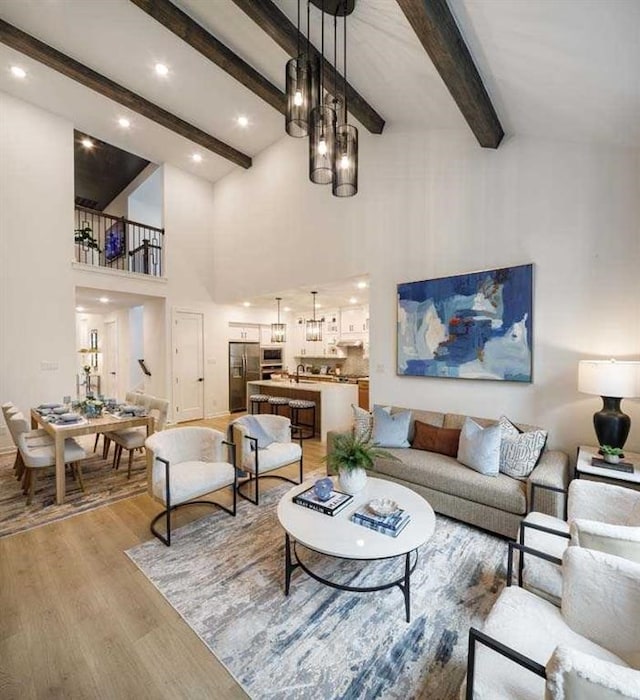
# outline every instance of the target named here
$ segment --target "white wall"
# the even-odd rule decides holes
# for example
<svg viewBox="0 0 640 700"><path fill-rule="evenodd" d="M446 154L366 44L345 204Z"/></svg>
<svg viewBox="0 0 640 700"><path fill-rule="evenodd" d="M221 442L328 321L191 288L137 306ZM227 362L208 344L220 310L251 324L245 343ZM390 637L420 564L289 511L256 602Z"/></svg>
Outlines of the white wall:
<svg viewBox="0 0 640 700"><path fill-rule="evenodd" d="M73 232L74 227L73 210L74 195L73 174L73 127L71 123L0 92L0 402L11 400L24 410L43 401L61 400L64 395L75 395L75 375L76 365L74 288L69 272L74 253ZM4 431L0 438L0 449L8 444L8 435Z"/></svg>
<svg viewBox="0 0 640 700"><path fill-rule="evenodd" d="M496 417L503 413L519 421L540 424L550 429L550 443L574 453L576 445L595 441L590 419L601 400L581 395L576 390L577 361L588 356L640 359L640 245L639 152L615 148L520 138L507 139L497 151L481 150L469 135L449 132L394 133L392 129L375 138L361 130L360 193L353 199L337 200L328 189L308 183L305 161L306 142L284 138L256 158L250 171L232 173L216 185L214 203L214 295L217 300L370 273L372 399L377 402ZM535 265L534 328L533 332L534 380L532 384L399 377L395 372L396 283L531 262ZM628 447L640 451L640 401L625 400L623 406L633 419Z"/></svg>

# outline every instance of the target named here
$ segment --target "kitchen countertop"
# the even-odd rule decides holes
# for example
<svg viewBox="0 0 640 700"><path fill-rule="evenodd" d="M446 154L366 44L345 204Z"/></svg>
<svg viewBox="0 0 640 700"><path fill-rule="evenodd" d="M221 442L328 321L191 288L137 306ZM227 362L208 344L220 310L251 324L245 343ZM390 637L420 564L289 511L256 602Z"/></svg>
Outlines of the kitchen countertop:
<svg viewBox="0 0 640 700"><path fill-rule="evenodd" d="M326 392L333 392L337 390L346 389L356 386L356 383L340 382L326 382L304 379L297 383L293 380L282 381L270 380L252 380L248 383L252 384L277 388L298 389L302 391L310 391L323 393Z"/></svg>

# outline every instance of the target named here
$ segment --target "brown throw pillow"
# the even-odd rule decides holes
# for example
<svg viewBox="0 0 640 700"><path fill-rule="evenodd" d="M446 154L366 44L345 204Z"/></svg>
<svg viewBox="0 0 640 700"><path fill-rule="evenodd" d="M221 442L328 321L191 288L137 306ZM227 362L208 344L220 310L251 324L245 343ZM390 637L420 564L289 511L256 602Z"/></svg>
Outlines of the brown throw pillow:
<svg viewBox="0 0 640 700"><path fill-rule="evenodd" d="M440 428L415 420L415 433L412 445L414 449L424 450L438 453L453 457L457 456L459 442L461 430L455 429Z"/></svg>

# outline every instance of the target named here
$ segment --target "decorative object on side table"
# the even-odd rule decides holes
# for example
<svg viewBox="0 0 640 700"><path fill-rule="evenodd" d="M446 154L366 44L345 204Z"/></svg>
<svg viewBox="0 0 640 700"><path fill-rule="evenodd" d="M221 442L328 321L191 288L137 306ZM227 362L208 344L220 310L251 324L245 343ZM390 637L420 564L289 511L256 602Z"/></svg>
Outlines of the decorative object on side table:
<svg viewBox="0 0 640 700"><path fill-rule="evenodd" d="M316 480L314 487L314 492L317 497L320 501L326 501L330 499L333 488L333 483L331 479L327 477Z"/></svg>
<svg viewBox="0 0 640 700"><path fill-rule="evenodd" d="M346 493L357 494L365 488L367 477L366 470L372 468L375 458L380 457L391 459L396 459L392 454L375 446L375 445L359 436L350 432L336 436L332 451L324 459L329 467L339 474L341 487Z"/></svg>
<svg viewBox="0 0 640 700"><path fill-rule="evenodd" d="M640 396L640 361L620 361L612 360L584 360L579 362L578 379L578 388L579 392L601 396L603 403L602 409L594 414L593 421L599 444L622 449L630 431L630 418L619 409L622 398L632 398Z"/></svg>
<svg viewBox="0 0 640 700"><path fill-rule="evenodd" d="M624 455L623 451L619 448L608 445L600 445L600 453L603 455L604 461L610 464L618 464L620 460Z"/></svg>

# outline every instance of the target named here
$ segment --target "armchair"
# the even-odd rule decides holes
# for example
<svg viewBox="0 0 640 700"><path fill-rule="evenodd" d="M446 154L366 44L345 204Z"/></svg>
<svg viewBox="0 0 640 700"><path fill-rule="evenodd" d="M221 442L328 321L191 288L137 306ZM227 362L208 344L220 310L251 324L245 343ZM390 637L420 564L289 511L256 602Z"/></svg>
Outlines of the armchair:
<svg viewBox="0 0 640 700"><path fill-rule="evenodd" d="M239 469L249 473L249 479L237 485L239 495L255 505L259 505L259 483L261 478L277 478L294 484L303 482L303 458L301 430L297 438L299 445L292 441L292 425L290 420L283 416L267 414L255 414L241 417L230 424L231 439L237 446L237 465ZM299 461L299 482L284 476L271 474L271 472ZM254 499L244 493L240 490L244 485L254 483Z"/></svg>
<svg viewBox="0 0 640 700"><path fill-rule="evenodd" d="M640 492L619 486L586 480L574 480L568 489L567 521L534 511L530 512L521 523L519 543L509 543L509 572L512 567L514 549L519 551L518 583L556 603L560 597L562 582L561 558L567 546L573 545L610 553L640 563Z"/></svg>
<svg viewBox="0 0 640 700"><path fill-rule="evenodd" d="M528 591L514 587L504 588L481 630L470 628L467 677L460 691L460 699L473 700L516 700L640 700L640 564L601 552L571 546L564 551L562 600L560 608Z"/></svg>
<svg viewBox="0 0 640 700"><path fill-rule="evenodd" d="M146 439L145 444L147 451L147 482L149 495L166 507L151 521L150 531L167 546L171 546L171 513L181 507L194 504L215 505L234 516L236 512L236 487L235 446L226 440L222 432L206 427L185 427L158 432ZM228 486L232 487L233 500L231 509L213 500L196 500L207 494ZM165 517L166 535L157 530L156 524ZM231 450L231 463L226 458Z"/></svg>

